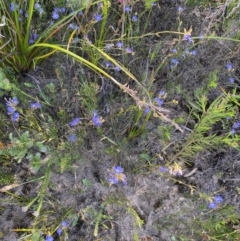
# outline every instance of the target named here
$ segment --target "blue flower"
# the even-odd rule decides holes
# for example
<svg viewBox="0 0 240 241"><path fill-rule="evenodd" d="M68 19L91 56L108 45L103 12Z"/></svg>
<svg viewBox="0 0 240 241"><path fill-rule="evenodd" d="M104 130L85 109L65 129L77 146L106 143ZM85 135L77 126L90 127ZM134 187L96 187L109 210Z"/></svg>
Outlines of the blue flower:
<svg viewBox="0 0 240 241"><path fill-rule="evenodd" d="M159 171L164 173L168 171L166 167L162 166L160 166Z"/></svg>
<svg viewBox="0 0 240 241"><path fill-rule="evenodd" d="M11 106L7 106L7 113L8 115L12 115L16 110L15 107Z"/></svg>
<svg viewBox="0 0 240 241"><path fill-rule="evenodd" d="M238 129L240 126L240 121L238 121L234 123L232 128L234 129Z"/></svg>
<svg viewBox="0 0 240 241"><path fill-rule="evenodd" d="M226 66L228 71L232 71L233 69L233 65L230 63L229 62Z"/></svg>
<svg viewBox="0 0 240 241"><path fill-rule="evenodd" d="M193 42L193 41L190 34L187 34L183 36L183 40L187 41L189 43Z"/></svg>
<svg viewBox="0 0 240 241"><path fill-rule="evenodd" d="M34 7L37 11L40 7L41 9L41 5L38 3L37 2L34 6Z"/></svg>
<svg viewBox="0 0 240 241"><path fill-rule="evenodd" d="M56 20L59 19L59 14L58 13L54 11L52 14L52 19Z"/></svg>
<svg viewBox="0 0 240 241"><path fill-rule="evenodd" d="M80 122L80 118L76 118L74 119L69 123L70 127L73 127L79 124Z"/></svg>
<svg viewBox="0 0 240 241"><path fill-rule="evenodd" d="M175 47L173 50L172 48L172 53L175 54L177 53L177 49Z"/></svg>
<svg viewBox="0 0 240 241"><path fill-rule="evenodd" d="M64 8L63 6L60 10L60 12L64 13L66 10L65 6Z"/></svg>
<svg viewBox="0 0 240 241"><path fill-rule="evenodd" d="M48 235L47 234L45 241L53 241L54 240L52 236Z"/></svg>
<svg viewBox="0 0 240 241"><path fill-rule="evenodd" d="M104 48L108 50L113 49L111 48L115 45L111 44L106 44Z"/></svg>
<svg viewBox="0 0 240 241"><path fill-rule="evenodd" d="M113 171L117 174L123 173L124 169L123 168L119 166L115 166L113 169Z"/></svg>
<svg viewBox="0 0 240 241"><path fill-rule="evenodd" d="M17 122L19 120L20 114L19 112L15 111L12 116L11 119L13 122Z"/></svg>
<svg viewBox="0 0 240 241"><path fill-rule="evenodd" d="M232 77L229 77L229 81L232 85L235 81L236 80Z"/></svg>
<svg viewBox="0 0 240 241"><path fill-rule="evenodd" d="M165 91L164 90L160 90L159 93L160 96L164 96L165 95Z"/></svg>
<svg viewBox="0 0 240 241"><path fill-rule="evenodd" d="M14 2L13 2L11 3L10 4L10 11L16 11L14 10L19 8L19 5L18 4L14 4Z"/></svg>
<svg viewBox="0 0 240 241"><path fill-rule="evenodd" d="M189 53L194 56L197 54L197 51L195 50L193 50Z"/></svg>
<svg viewBox="0 0 240 241"><path fill-rule="evenodd" d="M119 66L115 66L115 68L114 68L117 72L121 71L121 68Z"/></svg>
<svg viewBox="0 0 240 241"><path fill-rule="evenodd" d="M144 115L147 115L151 110L148 106L144 111Z"/></svg>
<svg viewBox="0 0 240 241"><path fill-rule="evenodd" d="M63 220L61 224L63 226L61 227L66 227L67 225L67 221Z"/></svg>
<svg viewBox="0 0 240 241"><path fill-rule="evenodd" d="M78 137L74 134L71 134L68 139L68 141L72 143L76 142L77 138Z"/></svg>
<svg viewBox="0 0 240 241"><path fill-rule="evenodd" d="M122 48L123 47L123 43L121 42L117 42L116 45L117 48Z"/></svg>
<svg viewBox="0 0 240 241"><path fill-rule="evenodd" d="M215 197L214 198L214 202L217 204L219 204L223 202L223 200L222 196L218 195Z"/></svg>
<svg viewBox="0 0 240 241"><path fill-rule="evenodd" d="M79 26L73 23L71 23L71 25L70 23L68 27L71 29L76 30L80 29L79 28Z"/></svg>
<svg viewBox="0 0 240 241"><path fill-rule="evenodd" d="M58 228L57 231L56 231L59 236L61 236L62 232L62 229L60 228Z"/></svg>
<svg viewBox="0 0 240 241"><path fill-rule="evenodd" d="M20 102L19 101L17 97L13 97L10 102L14 105L16 105Z"/></svg>
<svg viewBox="0 0 240 241"><path fill-rule="evenodd" d="M179 5L177 10L179 14L183 11L183 8L180 6Z"/></svg>
<svg viewBox="0 0 240 241"><path fill-rule="evenodd" d="M125 12L129 13L131 10L130 6L125 6L124 11Z"/></svg>
<svg viewBox="0 0 240 241"><path fill-rule="evenodd" d="M39 102L35 102L30 104L30 108L33 110L37 109L41 109L42 107L42 106Z"/></svg>
<svg viewBox="0 0 240 241"><path fill-rule="evenodd" d="M213 202L210 202L208 205L209 208L211 209L215 209L217 206L217 204Z"/></svg>
<svg viewBox="0 0 240 241"><path fill-rule="evenodd" d="M97 113L97 111L94 111L92 117L92 121L94 126L100 127L102 124L101 118Z"/></svg>
<svg viewBox="0 0 240 241"><path fill-rule="evenodd" d="M152 6L156 6L158 4L156 2L152 2L151 5Z"/></svg>
<svg viewBox="0 0 240 241"><path fill-rule="evenodd" d="M171 58L171 66L173 66L173 67L179 64L179 61L177 59L173 58L172 60Z"/></svg>
<svg viewBox="0 0 240 241"><path fill-rule="evenodd" d="M157 97L156 96L155 100L158 105L158 106L162 106L164 102L164 100Z"/></svg>
<svg viewBox="0 0 240 241"><path fill-rule="evenodd" d="M202 40L204 39L204 35L202 33L199 35L199 39Z"/></svg>
<svg viewBox="0 0 240 241"><path fill-rule="evenodd" d="M102 16L100 14L96 14L94 17L95 21L99 22L100 21L102 20Z"/></svg>
<svg viewBox="0 0 240 241"><path fill-rule="evenodd" d="M112 66L112 65L109 61L105 61L105 63L104 63L107 69L108 68Z"/></svg>
<svg viewBox="0 0 240 241"><path fill-rule="evenodd" d="M137 16L135 15L132 16L132 21L135 22L139 21L138 20Z"/></svg>
<svg viewBox="0 0 240 241"><path fill-rule="evenodd" d="M131 54L132 53L132 49L130 47L126 47L126 49L125 49L127 53Z"/></svg>
<svg viewBox="0 0 240 241"><path fill-rule="evenodd" d="M118 182L117 176L116 178L115 175L112 173L110 173L108 179L108 183L109 181L110 185L117 184Z"/></svg>

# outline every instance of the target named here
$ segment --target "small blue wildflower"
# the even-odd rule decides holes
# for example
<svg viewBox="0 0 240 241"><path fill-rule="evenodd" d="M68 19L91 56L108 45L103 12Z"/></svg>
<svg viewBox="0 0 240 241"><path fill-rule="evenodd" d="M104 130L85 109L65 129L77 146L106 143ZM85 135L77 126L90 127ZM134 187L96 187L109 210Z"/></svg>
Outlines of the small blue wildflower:
<svg viewBox="0 0 240 241"><path fill-rule="evenodd" d="M162 106L164 102L164 100L157 97L156 96L155 100L158 105L158 106Z"/></svg>
<svg viewBox="0 0 240 241"><path fill-rule="evenodd" d="M11 106L7 106L7 113L8 115L12 115L16 110L15 107Z"/></svg>
<svg viewBox="0 0 240 241"><path fill-rule="evenodd" d="M193 41L190 34L187 34L183 36L183 40L187 41L189 43L193 42Z"/></svg>
<svg viewBox="0 0 240 241"><path fill-rule="evenodd" d="M196 50L192 50L190 53L191 55L196 56L197 52Z"/></svg>
<svg viewBox="0 0 240 241"><path fill-rule="evenodd" d="M215 197L214 198L214 202L217 204L219 204L223 202L223 200L222 196L218 195Z"/></svg>
<svg viewBox="0 0 240 241"><path fill-rule="evenodd" d="M78 137L74 134L71 134L68 139L69 142L72 143L76 142L77 138Z"/></svg>
<svg viewBox="0 0 240 241"><path fill-rule="evenodd" d="M159 93L160 96L164 96L165 95L165 91L164 90L160 90Z"/></svg>
<svg viewBox="0 0 240 241"><path fill-rule="evenodd" d="M152 2L151 5L152 7L157 5L157 3L156 2Z"/></svg>
<svg viewBox="0 0 240 241"><path fill-rule="evenodd" d="M199 35L199 39L202 40L204 39L204 35L202 33Z"/></svg>
<svg viewBox="0 0 240 241"><path fill-rule="evenodd" d="M238 121L234 123L232 128L234 129L238 129L240 126L240 121Z"/></svg>
<svg viewBox="0 0 240 241"><path fill-rule="evenodd" d="M137 16L135 15L132 16L132 21L135 22L139 21L138 20Z"/></svg>
<svg viewBox="0 0 240 241"><path fill-rule="evenodd" d="M95 21L99 22L100 21L102 20L102 16L100 14L96 14L94 17Z"/></svg>
<svg viewBox="0 0 240 241"><path fill-rule="evenodd" d="M232 85L235 81L236 80L232 77L229 77L229 81Z"/></svg>
<svg viewBox="0 0 240 241"><path fill-rule="evenodd" d="M102 124L101 118L97 113L97 111L94 111L92 117L92 121L94 126L100 127Z"/></svg>
<svg viewBox="0 0 240 241"><path fill-rule="evenodd" d="M70 127L73 127L79 124L80 122L80 118L76 118L74 119L69 123Z"/></svg>
<svg viewBox="0 0 240 241"><path fill-rule="evenodd" d="M115 66L115 68L114 68L117 72L121 71L121 68L119 66Z"/></svg>
<svg viewBox="0 0 240 241"><path fill-rule="evenodd" d="M117 174L123 173L124 169L123 168L119 166L115 166L113 169L113 171Z"/></svg>
<svg viewBox="0 0 240 241"><path fill-rule="evenodd" d="M83 15L83 11L79 11L78 14L79 17Z"/></svg>
<svg viewBox="0 0 240 241"><path fill-rule="evenodd" d="M180 6L178 6L177 11L179 14L183 11L183 8Z"/></svg>
<svg viewBox="0 0 240 241"><path fill-rule="evenodd" d="M168 171L166 167L162 166L160 166L159 171L165 173Z"/></svg>
<svg viewBox="0 0 240 241"><path fill-rule="evenodd" d="M233 65L230 63L229 62L226 66L228 71L232 71L233 69Z"/></svg>
<svg viewBox="0 0 240 241"><path fill-rule="evenodd" d="M112 65L109 61L105 61L105 63L104 63L107 69L108 68L112 66Z"/></svg>
<svg viewBox="0 0 240 241"><path fill-rule="evenodd" d="M52 19L56 20L59 19L59 14L58 13L54 11L52 14Z"/></svg>
<svg viewBox="0 0 240 241"><path fill-rule="evenodd" d="M172 48L172 53L175 54L177 53L177 49L175 47L173 50Z"/></svg>
<svg viewBox="0 0 240 241"><path fill-rule="evenodd" d="M127 53L131 54L132 53L132 49L130 47L126 47L126 49L125 49Z"/></svg>
<svg viewBox="0 0 240 241"><path fill-rule="evenodd" d="M113 49L111 48L115 45L111 44L106 44L104 48L107 50Z"/></svg>
<svg viewBox="0 0 240 241"><path fill-rule="evenodd" d="M77 24L71 23L71 25L70 23L68 27L71 29L76 30L80 29L79 28L79 26Z"/></svg>
<svg viewBox="0 0 240 241"><path fill-rule="evenodd" d="M59 236L61 236L62 232L62 229L60 228L58 228L57 231L56 231Z"/></svg>
<svg viewBox="0 0 240 241"><path fill-rule="evenodd" d="M123 43L121 42L117 42L116 45L117 48L122 48L123 47Z"/></svg>
<svg viewBox="0 0 240 241"><path fill-rule="evenodd" d="M124 11L124 12L129 13L131 10L130 6L125 6Z"/></svg>
<svg viewBox="0 0 240 241"><path fill-rule="evenodd" d="M64 227L67 227L68 223L67 225L67 221L63 220L61 224L63 228Z"/></svg>
<svg viewBox="0 0 240 241"><path fill-rule="evenodd" d="M45 241L54 241L53 237L49 235L47 235L45 239Z"/></svg>
<svg viewBox="0 0 240 241"><path fill-rule="evenodd" d="M38 3L37 2L34 6L34 7L37 11L40 7L41 9L41 5Z"/></svg>
<svg viewBox="0 0 240 241"><path fill-rule="evenodd" d="M19 101L17 97L14 97L10 100L11 104L15 105L19 104Z"/></svg>
<svg viewBox="0 0 240 241"><path fill-rule="evenodd" d="M108 183L109 181L110 185L117 184L118 182L117 176L116 178L115 175L112 173L110 173L108 179Z"/></svg>
<svg viewBox="0 0 240 241"><path fill-rule="evenodd" d="M43 8L39 8L38 11L40 15L44 13L44 12Z"/></svg>
<svg viewBox="0 0 240 241"><path fill-rule="evenodd" d="M171 61L170 68L174 68L175 67L179 64L179 61L176 59L175 58L171 59Z"/></svg>
<svg viewBox="0 0 240 241"><path fill-rule="evenodd" d="M62 13L66 12L66 8L64 7L63 6L60 10L61 14Z"/></svg>
<svg viewBox="0 0 240 241"><path fill-rule="evenodd" d="M38 34L34 33L33 34L33 39L34 41L37 40L38 36Z"/></svg>
<svg viewBox="0 0 240 241"><path fill-rule="evenodd" d="M215 209L217 206L218 205L214 202L210 202L208 205L209 208L211 209Z"/></svg>
<svg viewBox="0 0 240 241"><path fill-rule="evenodd" d="M144 114L145 115L147 115L151 110L148 106L146 109L145 107Z"/></svg>
<svg viewBox="0 0 240 241"><path fill-rule="evenodd" d="M10 11L15 11L15 9L18 9L19 5L18 4L14 4L14 2L10 3Z"/></svg>
<svg viewBox="0 0 240 241"><path fill-rule="evenodd" d="M17 122L19 120L20 114L19 112L15 111L12 116L11 119L13 122Z"/></svg>
<svg viewBox="0 0 240 241"><path fill-rule="evenodd" d="M37 109L41 109L42 107L42 106L39 102L35 102L30 104L30 108L33 110Z"/></svg>
<svg viewBox="0 0 240 241"><path fill-rule="evenodd" d="M236 133L236 130L234 129L232 129L230 133L233 135L237 134Z"/></svg>

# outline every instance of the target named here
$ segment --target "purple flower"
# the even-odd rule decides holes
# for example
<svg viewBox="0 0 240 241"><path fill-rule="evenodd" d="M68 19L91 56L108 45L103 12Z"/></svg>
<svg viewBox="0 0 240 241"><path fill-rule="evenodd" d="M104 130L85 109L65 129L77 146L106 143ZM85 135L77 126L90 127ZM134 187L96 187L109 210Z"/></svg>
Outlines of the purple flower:
<svg viewBox="0 0 240 241"><path fill-rule="evenodd" d="M179 5L177 10L179 14L183 11L183 8L180 6Z"/></svg>
<svg viewBox="0 0 240 241"><path fill-rule="evenodd" d="M37 2L34 6L34 7L37 11L40 7L41 9L41 5L38 3Z"/></svg>
<svg viewBox="0 0 240 241"><path fill-rule="evenodd" d="M168 171L166 167L162 166L160 166L159 171L164 173Z"/></svg>
<svg viewBox="0 0 240 241"><path fill-rule="evenodd" d="M230 63L229 62L226 66L228 71L232 71L233 69L233 65Z"/></svg>
<svg viewBox="0 0 240 241"><path fill-rule="evenodd" d="M129 13L131 10L130 6L125 6L124 11L125 12Z"/></svg>
<svg viewBox="0 0 240 241"><path fill-rule="evenodd" d="M210 202L208 205L209 208L211 209L215 209L217 206L217 204L213 202Z"/></svg>
<svg viewBox="0 0 240 241"><path fill-rule="evenodd" d="M7 113L8 115L12 115L16 110L15 107L11 106L8 106L7 109Z"/></svg>
<svg viewBox="0 0 240 241"><path fill-rule="evenodd" d="M151 110L148 106L144 111L144 115L147 115Z"/></svg>
<svg viewBox="0 0 240 241"><path fill-rule="evenodd" d="M117 42L116 45L117 48L122 48L123 47L123 43L121 42Z"/></svg>
<svg viewBox="0 0 240 241"><path fill-rule="evenodd" d="M71 23L71 25L70 23L68 27L71 29L76 30L80 29L79 28L79 26L73 23Z"/></svg>
<svg viewBox="0 0 240 241"><path fill-rule="evenodd" d="M202 40L204 39L204 35L202 33L199 35L199 39Z"/></svg>
<svg viewBox="0 0 240 241"><path fill-rule="evenodd" d="M214 198L214 202L217 204L219 204L223 202L223 200L222 196L218 195L215 197Z"/></svg>
<svg viewBox="0 0 240 241"><path fill-rule="evenodd" d="M240 121L238 121L234 123L232 128L234 129L238 129L240 126Z"/></svg>
<svg viewBox="0 0 240 241"><path fill-rule="evenodd" d="M105 64L106 68L108 68L112 66L112 64L108 61L106 61Z"/></svg>
<svg viewBox="0 0 240 241"><path fill-rule="evenodd" d="M63 228L64 227L67 227L67 221L63 220L61 224Z"/></svg>
<svg viewBox="0 0 240 241"><path fill-rule="evenodd" d="M76 142L77 138L78 137L74 134L71 134L68 139L69 142L72 143Z"/></svg>
<svg viewBox="0 0 240 241"><path fill-rule="evenodd" d="M94 17L95 21L99 22L100 21L102 20L102 16L100 14L96 14Z"/></svg>
<svg viewBox="0 0 240 241"><path fill-rule="evenodd" d="M121 68L119 66L115 66L115 68L114 68L117 72L121 71Z"/></svg>
<svg viewBox="0 0 240 241"><path fill-rule="evenodd" d="M52 19L56 20L59 19L59 14L58 13L54 11L52 14Z"/></svg>
<svg viewBox="0 0 240 241"><path fill-rule="evenodd" d="M234 129L232 129L231 132L232 135L235 135L236 134L236 130Z"/></svg>
<svg viewBox="0 0 240 241"><path fill-rule="evenodd" d="M61 13L64 13L66 10L65 6L64 8L63 6L60 10Z"/></svg>
<svg viewBox="0 0 240 241"><path fill-rule="evenodd" d="M152 6L156 6L158 4L156 2L152 2L151 5Z"/></svg>
<svg viewBox="0 0 240 241"><path fill-rule="evenodd" d="M175 54L177 53L177 49L175 47L173 50L172 48L172 53Z"/></svg>
<svg viewBox="0 0 240 241"><path fill-rule="evenodd" d="M18 4L14 4L14 2L10 3L10 11L15 11L15 9L19 8L19 5Z"/></svg>
<svg viewBox="0 0 240 241"><path fill-rule="evenodd" d="M20 114L20 113L16 111L17 112L14 112L11 118L11 119L13 122L17 122L19 120Z"/></svg>
<svg viewBox="0 0 240 241"><path fill-rule="evenodd" d="M189 53L194 56L197 54L197 51L195 50L193 50Z"/></svg>
<svg viewBox="0 0 240 241"><path fill-rule="evenodd" d="M115 45L111 44L106 44L104 48L108 50L113 49L111 48Z"/></svg>
<svg viewBox="0 0 240 241"><path fill-rule="evenodd" d="M125 49L127 53L131 54L132 53L132 49L130 47L126 47L126 49Z"/></svg>
<svg viewBox="0 0 240 241"><path fill-rule="evenodd" d="M30 108L33 110L37 109L41 109L42 107L42 106L39 102L35 102L30 104Z"/></svg>
<svg viewBox="0 0 240 241"><path fill-rule="evenodd" d="M17 97L13 97L10 102L14 105L16 105L20 102L19 101Z"/></svg>
<svg viewBox="0 0 240 241"><path fill-rule="evenodd" d="M79 124L80 122L80 118L76 118L74 119L69 123L70 127L73 127Z"/></svg>
<svg viewBox="0 0 240 241"><path fill-rule="evenodd" d="M177 59L173 58L172 60L171 58L171 65L169 66L174 67L179 64L179 61Z"/></svg>
<svg viewBox="0 0 240 241"><path fill-rule="evenodd" d="M135 22L139 21L138 20L137 16L135 15L132 16L132 21Z"/></svg>
<svg viewBox="0 0 240 241"><path fill-rule="evenodd" d="M94 126L100 127L102 125L101 118L97 113L97 111L95 111L93 112L92 121Z"/></svg>
<svg viewBox="0 0 240 241"><path fill-rule="evenodd" d="M56 231L59 236L61 236L62 232L62 229L60 228L58 228L57 231Z"/></svg>
<svg viewBox="0 0 240 241"><path fill-rule="evenodd" d="M47 235L45 241L53 241L54 240L52 236L51 235Z"/></svg>
<svg viewBox="0 0 240 241"><path fill-rule="evenodd" d="M232 77L229 77L229 81L232 85L235 81L236 80Z"/></svg>
<svg viewBox="0 0 240 241"><path fill-rule="evenodd" d="M119 166L115 166L113 169L113 171L117 174L123 173L124 169L123 168Z"/></svg>
<svg viewBox="0 0 240 241"><path fill-rule="evenodd" d="M165 92L166 91L163 90L159 91L159 95L162 96L166 95L165 94Z"/></svg>
<svg viewBox="0 0 240 241"><path fill-rule="evenodd" d="M187 41L189 43L193 42L193 41L190 34L187 34L183 36L183 40Z"/></svg>
<svg viewBox="0 0 240 241"><path fill-rule="evenodd" d="M164 100L157 97L156 96L155 100L158 105L158 106L162 106L164 102Z"/></svg>
<svg viewBox="0 0 240 241"><path fill-rule="evenodd" d="M118 182L117 176L116 178L115 175L112 173L110 173L108 179L108 183L109 181L110 185L117 184Z"/></svg>

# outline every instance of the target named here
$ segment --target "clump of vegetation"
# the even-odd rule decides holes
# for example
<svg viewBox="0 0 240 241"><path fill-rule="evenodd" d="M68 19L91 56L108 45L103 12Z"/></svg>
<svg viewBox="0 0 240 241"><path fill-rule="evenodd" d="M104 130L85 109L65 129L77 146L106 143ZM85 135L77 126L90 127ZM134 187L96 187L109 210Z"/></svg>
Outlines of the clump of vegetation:
<svg viewBox="0 0 240 241"><path fill-rule="evenodd" d="M199 14L196 9L204 9L219 12L223 3L207 1L186 1L186 5L173 8L153 0L137 1L47 1L41 0L1 2L0 47L0 152L1 162L0 194L4 198L0 208L3 223L10 203L18 208L19 216L10 227L3 227L1 234L5 241L6 230L11 229L17 240L139 240L152 240L156 237L162 240L239 240L239 190L237 186L239 165L238 157L240 134L239 108L240 104L238 67L238 35L225 36L223 29L229 29L239 9L238 1L224 3L231 9L231 16L213 14L211 21L200 26L195 23L189 23L188 14L195 8L195 14ZM156 20L160 11L165 20ZM218 17L223 19L220 27ZM209 68L209 61L213 62Z"/></svg>

